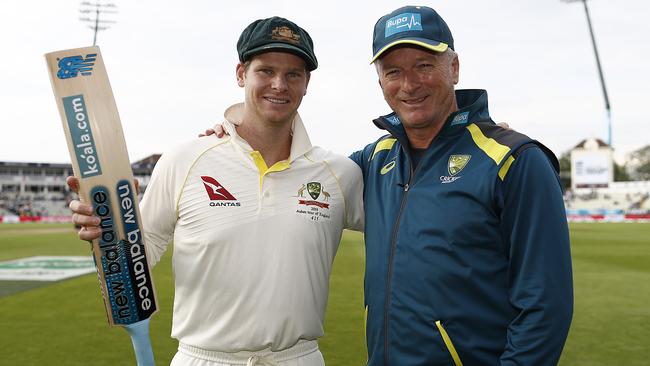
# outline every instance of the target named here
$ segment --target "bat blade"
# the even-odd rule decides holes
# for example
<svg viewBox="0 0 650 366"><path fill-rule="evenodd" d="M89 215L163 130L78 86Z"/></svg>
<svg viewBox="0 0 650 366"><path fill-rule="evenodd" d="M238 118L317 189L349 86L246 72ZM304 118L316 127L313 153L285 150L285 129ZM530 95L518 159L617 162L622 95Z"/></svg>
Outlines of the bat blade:
<svg viewBox="0 0 650 366"><path fill-rule="evenodd" d="M147 261L136 191L121 123L99 47L87 47L49 53L45 55L51 82L66 137L74 173L79 180L79 196L82 201L92 204L95 213L101 220L102 236L92 242L93 253L108 320L111 326L126 326L148 320L158 308L151 272Z"/></svg>

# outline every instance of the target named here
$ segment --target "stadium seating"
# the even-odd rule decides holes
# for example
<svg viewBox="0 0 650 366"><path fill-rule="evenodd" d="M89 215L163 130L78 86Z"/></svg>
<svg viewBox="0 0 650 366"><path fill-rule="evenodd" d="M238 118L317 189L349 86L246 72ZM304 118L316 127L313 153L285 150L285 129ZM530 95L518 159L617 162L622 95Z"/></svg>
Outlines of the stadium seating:
<svg viewBox="0 0 650 366"><path fill-rule="evenodd" d="M6 162L0 161L0 223L3 216L16 218L27 221L31 218L44 219L71 215L68 205L74 194L70 192L65 181L67 176L73 175L71 164L45 163L28 163ZM132 164L134 176L140 183L140 193L144 192L148 183L153 169L160 155L155 154Z"/></svg>
<svg viewBox="0 0 650 366"><path fill-rule="evenodd" d="M584 189L568 190L565 195L565 205L569 220L574 221L588 221L597 220L616 221L641 220L646 221L650 220L650 182L613 182L606 188Z"/></svg>
<svg viewBox="0 0 650 366"><path fill-rule="evenodd" d="M565 199L566 207L572 209L599 210L621 210L625 211L634 210L645 210L650 209L649 193L640 191L634 192L623 192L609 191L606 189L600 189L584 194L570 194Z"/></svg>

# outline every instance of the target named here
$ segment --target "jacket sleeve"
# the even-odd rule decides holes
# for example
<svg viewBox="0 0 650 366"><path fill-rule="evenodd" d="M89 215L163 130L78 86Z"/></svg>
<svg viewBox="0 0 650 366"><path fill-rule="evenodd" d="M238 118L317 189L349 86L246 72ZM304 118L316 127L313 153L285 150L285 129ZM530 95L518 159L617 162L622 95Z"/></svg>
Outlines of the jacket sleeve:
<svg viewBox="0 0 650 366"><path fill-rule="evenodd" d="M503 208L501 215L501 228L506 244L505 252L509 254L508 278L509 300L517 313L507 330L507 342L500 360L500 365L557 365L567 336L573 313L573 292L569 234L559 177L542 151L535 147L522 151L515 159L500 185Z"/></svg>
<svg viewBox="0 0 650 366"><path fill-rule="evenodd" d="M359 150L352 153L349 157L352 160L362 169L364 168L362 156L363 154L363 150Z"/></svg>

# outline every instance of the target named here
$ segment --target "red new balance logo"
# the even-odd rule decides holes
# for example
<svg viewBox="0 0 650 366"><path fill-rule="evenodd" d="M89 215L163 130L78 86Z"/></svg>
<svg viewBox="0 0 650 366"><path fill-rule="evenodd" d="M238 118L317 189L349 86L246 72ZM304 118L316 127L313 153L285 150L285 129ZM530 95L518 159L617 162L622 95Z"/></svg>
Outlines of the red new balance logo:
<svg viewBox="0 0 650 366"><path fill-rule="evenodd" d="M201 176L203 183L209 197L211 201L220 200L238 200L234 196L223 187L218 181L211 177L207 176Z"/></svg>

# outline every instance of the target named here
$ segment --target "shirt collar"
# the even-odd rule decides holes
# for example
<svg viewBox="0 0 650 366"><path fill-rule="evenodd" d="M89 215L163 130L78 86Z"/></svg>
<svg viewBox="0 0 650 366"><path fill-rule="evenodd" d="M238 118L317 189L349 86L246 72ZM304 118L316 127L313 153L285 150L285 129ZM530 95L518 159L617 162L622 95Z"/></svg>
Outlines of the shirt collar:
<svg viewBox="0 0 650 366"><path fill-rule="evenodd" d="M289 162L291 162L307 153L313 148L305 127L299 114L297 112L292 123L292 139ZM225 119L222 125L223 127L237 145L241 147L248 152L252 152L253 150L251 146L242 138L237 133L236 126L242 123L244 108L244 103L239 103L231 106L224 112Z"/></svg>

